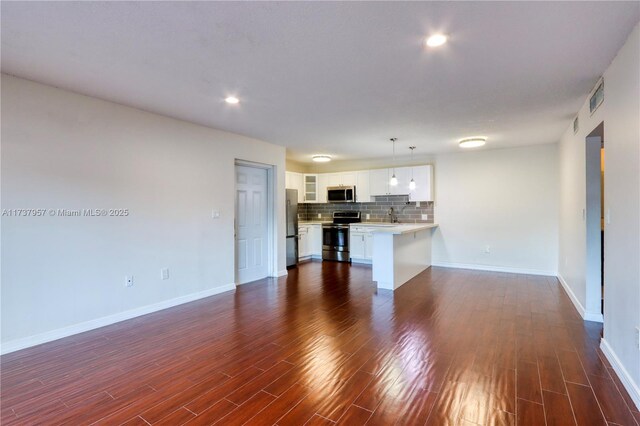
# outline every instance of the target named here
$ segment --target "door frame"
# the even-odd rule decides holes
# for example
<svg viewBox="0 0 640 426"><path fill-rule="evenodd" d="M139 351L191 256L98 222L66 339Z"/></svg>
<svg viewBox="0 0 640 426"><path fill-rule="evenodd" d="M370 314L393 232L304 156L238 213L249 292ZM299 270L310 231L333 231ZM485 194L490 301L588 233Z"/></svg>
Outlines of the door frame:
<svg viewBox="0 0 640 426"><path fill-rule="evenodd" d="M249 167L266 170L267 172L267 260L268 264L267 273L267 277L273 277L277 276L278 248L278 244L276 236L277 222L277 212L275 200L277 194L276 181L276 166L274 165L255 162L236 158L234 162L234 246L233 250L234 266L234 283L238 287L238 275L236 259L236 240L235 236L236 232L237 208L236 166Z"/></svg>
<svg viewBox="0 0 640 426"><path fill-rule="evenodd" d="M602 281L601 268L604 267L602 260L601 231L601 202L604 189L601 185L601 149L604 145L604 122L600 122L585 138L585 207L583 215L585 234L585 310L591 321L604 322L604 316L601 309L602 303Z"/></svg>

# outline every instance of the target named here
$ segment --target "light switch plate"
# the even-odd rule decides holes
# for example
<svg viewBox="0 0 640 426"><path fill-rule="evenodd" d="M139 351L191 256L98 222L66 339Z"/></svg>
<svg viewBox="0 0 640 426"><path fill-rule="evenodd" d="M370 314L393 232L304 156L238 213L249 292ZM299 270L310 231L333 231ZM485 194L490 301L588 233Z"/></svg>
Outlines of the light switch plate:
<svg viewBox="0 0 640 426"><path fill-rule="evenodd" d="M369 220L370 218L370 214L367 213L366 216L366 220Z"/></svg>
<svg viewBox="0 0 640 426"><path fill-rule="evenodd" d="M422 214L421 217L422 220L428 220L428 214Z"/></svg>
<svg viewBox="0 0 640 426"><path fill-rule="evenodd" d="M212 218L217 219L221 218L220 217L220 212L216 210L213 210L212 213Z"/></svg>
<svg viewBox="0 0 640 426"><path fill-rule="evenodd" d="M322 217L321 213L318 213L317 215L318 219L321 219Z"/></svg>
<svg viewBox="0 0 640 426"><path fill-rule="evenodd" d="M165 280L169 279L169 272L168 268L162 268L161 271L161 280Z"/></svg>

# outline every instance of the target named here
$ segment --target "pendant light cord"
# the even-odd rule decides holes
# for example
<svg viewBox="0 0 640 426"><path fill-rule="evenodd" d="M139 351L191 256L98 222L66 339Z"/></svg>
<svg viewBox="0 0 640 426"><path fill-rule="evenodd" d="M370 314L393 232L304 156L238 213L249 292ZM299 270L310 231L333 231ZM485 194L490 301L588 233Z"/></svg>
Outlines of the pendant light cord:
<svg viewBox="0 0 640 426"><path fill-rule="evenodd" d="M393 176L395 176L395 167L396 163L395 156L395 143L397 139L398 138L391 138L391 140L393 144Z"/></svg>
<svg viewBox="0 0 640 426"><path fill-rule="evenodd" d="M411 165L412 163L411 172L411 176L413 182L414 176L414 172L413 159L414 149L416 148L415 146L411 146L410 148L411 152Z"/></svg>

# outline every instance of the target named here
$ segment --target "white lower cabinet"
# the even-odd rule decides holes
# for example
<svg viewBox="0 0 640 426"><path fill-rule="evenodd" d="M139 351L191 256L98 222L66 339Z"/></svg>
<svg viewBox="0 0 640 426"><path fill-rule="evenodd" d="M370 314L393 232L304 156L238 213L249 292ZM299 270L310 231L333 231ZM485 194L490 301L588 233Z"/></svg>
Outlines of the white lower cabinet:
<svg viewBox="0 0 640 426"><path fill-rule="evenodd" d="M358 226L350 229L350 238L349 243L350 257L353 262L360 263L370 263L372 258L373 248L373 237L372 232L375 228L374 227Z"/></svg>
<svg viewBox="0 0 640 426"><path fill-rule="evenodd" d="M365 252L364 259L370 261L372 260L373 246L373 236L370 231L365 234Z"/></svg>
<svg viewBox="0 0 640 426"><path fill-rule="evenodd" d="M299 226L298 235L299 235L298 244L298 259L304 258L309 256L309 245L308 226Z"/></svg>
<svg viewBox="0 0 640 426"><path fill-rule="evenodd" d="M299 225L298 230L299 239L298 242L298 259L302 260L311 257L321 257L322 253L322 226L319 224L307 224L303 225Z"/></svg>
<svg viewBox="0 0 640 426"><path fill-rule="evenodd" d="M322 257L322 226L318 224L314 224L309 226L309 252L311 256L318 257Z"/></svg>
<svg viewBox="0 0 640 426"><path fill-rule="evenodd" d="M350 231L349 247L350 255L351 259L364 259L365 255L365 233L361 232L356 232Z"/></svg>

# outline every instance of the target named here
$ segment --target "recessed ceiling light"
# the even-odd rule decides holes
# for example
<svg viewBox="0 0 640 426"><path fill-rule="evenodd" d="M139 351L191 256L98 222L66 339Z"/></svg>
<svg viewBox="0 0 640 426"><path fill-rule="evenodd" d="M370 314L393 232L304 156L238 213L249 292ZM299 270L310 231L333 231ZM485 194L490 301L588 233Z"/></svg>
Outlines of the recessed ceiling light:
<svg viewBox="0 0 640 426"><path fill-rule="evenodd" d="M315 162L330 162L332 158L328 155L314 155L311 159Z"/></svg>
<svg viewBox="0 0 640 426"><path fill-rule="evenodd" d="M459 141L459 146L462 148L472 148L479 147L485 145L487 138L485 137L469 137L471 138L466 138Z"/></svg>
<svg viewBox="0 0 640 426"><path fill-rule="evenodd" d="M229 103L230 104L237 104L239 103L239 99L237 97L233 96L229 96L225 98L225 102Z"/></svg>
<svg viewBox="0 0 640 426"><path fill-rule="evenodd" d="M442 45L446 43L447 41L447 36L442 34L436 34L431 36L426 39L426 45L430 47L437 47Z"/></svg>

